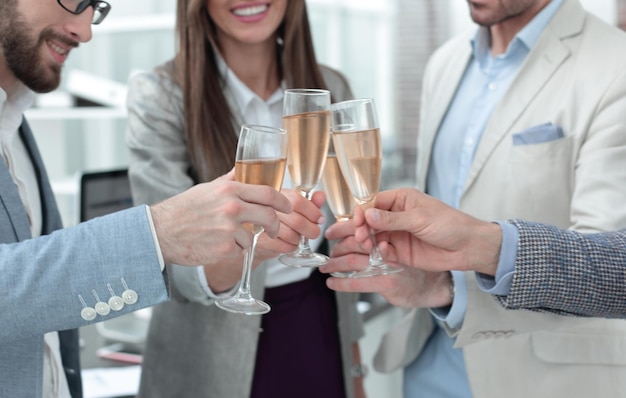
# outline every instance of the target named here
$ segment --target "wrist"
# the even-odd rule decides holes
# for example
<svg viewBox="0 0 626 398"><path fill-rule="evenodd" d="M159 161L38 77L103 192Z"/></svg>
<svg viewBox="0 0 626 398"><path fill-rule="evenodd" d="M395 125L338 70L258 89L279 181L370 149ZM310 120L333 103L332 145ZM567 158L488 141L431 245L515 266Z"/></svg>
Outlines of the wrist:
<svg viewBox="0 0 626 398"><path fill-rule="evenodd" d="M147 208L150 215L150 222L165 264L174 264L189 265L184 256L180 251L180 245L175 240L175 226L171 224L169 216L172 212L167 203L161 203L149 206Z"/></svg>
<svg viewBox="0 0 626 398"><path fill-rule="evenodd" d="M475 234L476 240L476 250L470 265L470 269L481 273L494 276L496 272L499 260L502 242L502 231L500 225L496 223L486 222L482 224L479 233Z"/></svg>
<svg viewBox="0 0 626 398"><path fill-rule="evenodd" d="M453 275L450 271L437 272L436 279L431 282L433 289L431 295L431 299L427 304L427 308L439 308L448 307L452 305L456 291Z"/></svg>
<svg viewBox="0 0 626 398"><path fill-rule="evenodd" d="M209 289L217 295L231 291L237 287L241 277L241 264L228 264L222 263L215 266L203 266L204 273Z"/></svg>

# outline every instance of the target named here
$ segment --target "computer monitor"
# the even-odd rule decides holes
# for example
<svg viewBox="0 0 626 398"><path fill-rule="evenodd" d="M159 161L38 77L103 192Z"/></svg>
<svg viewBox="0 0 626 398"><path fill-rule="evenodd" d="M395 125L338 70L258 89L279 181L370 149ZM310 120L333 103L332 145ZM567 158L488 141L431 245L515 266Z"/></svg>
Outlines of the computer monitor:
<svg viewBox="0 0 626 398"><path fill-rule="evenodd" d="M133 205L130 186L127 169L106 170L108 171L86 172L80 176L80 199L79 203L80 213L79 217L81 222L113 212L129 208Z"/></svg>

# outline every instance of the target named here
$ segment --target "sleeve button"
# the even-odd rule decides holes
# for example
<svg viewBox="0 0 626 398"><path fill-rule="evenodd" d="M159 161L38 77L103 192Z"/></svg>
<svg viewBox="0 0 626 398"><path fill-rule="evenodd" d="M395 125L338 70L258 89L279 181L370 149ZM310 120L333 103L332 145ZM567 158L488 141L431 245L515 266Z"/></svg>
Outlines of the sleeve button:
<svg viewBox="0 0 626 398"><path fill-rule="evenodd" d="M124 306L124 302L121 297L117 296L113 296L108 300L108 304L111 310L116 311L120 311Z"/></svg>
<svg viewBox="0 0 626 398"><path fill-rule="evenodd" d="M127 289L122 293L122 297L124 302L129 305L135 304L138 300L138 295L135 291L131 289Z"/></svg>
<svg viewBox="0 0 626 398"><path fill-rule="evenodd" d="M105 303L100 301L95 304L95 310L99 315L104 316L108 315L110 312L110 306Z"/></svg>
<svg viewBox="0 0 626 398"><path fill-rule="evenodd" d="M81 311L81 316L84 320L89 321L93 320L96 318L97 314L95 310L93 308L89 307L84 307Z"/></svg>

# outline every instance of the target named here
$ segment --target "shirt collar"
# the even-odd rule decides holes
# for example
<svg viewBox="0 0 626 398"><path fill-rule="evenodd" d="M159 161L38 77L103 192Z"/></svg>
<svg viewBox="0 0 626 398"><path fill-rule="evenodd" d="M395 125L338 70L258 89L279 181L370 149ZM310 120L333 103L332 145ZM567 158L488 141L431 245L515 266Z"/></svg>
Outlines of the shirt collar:
<svg viewBox="0 0 626 398"><path fill-rule="evenodd" d="M520 31L510 43L504 56L509 53L513 47L520 44L525 46L528 51L534 47L542 33L558 10L564 0L552 0ZM474 55L477 59L483 59L489 53L490 33L488 28L484 27L479 27L471 42Z"/></svg>
<svg viewBox="0 0 626 398"><path fill-rule="evenodd" d="M235 73L231 70L218 52L216 52L217 58L218 70L223 77L226 84L226 88L230 93L237 109L246 110L250 106L253 101L258 101L265 102L270 105L278 101L282 101L283 95L283 91L286 86L284 80L278 89L269 97L267 101L264 101L238 78Z"/></svg>
<svg viewBox="0 0 626 398"><path fill-rule="evenodd" d="M5 109L10 107L12 111L22 114L33 105L35 98L34 92L27 87L22 82L18 82L17 90L9 97L6 91L0 87L0 114L4 113Z"/></svg>
<svg viewBox="0 0 626 398"><path fill-rule="evenodd" d="M15 134L21 123L23 114L27 109L31 107L35 100L35 93L24 85L23 83L19 82L16 90L9 96L5 90L0 87L0 137Z"/></svg>

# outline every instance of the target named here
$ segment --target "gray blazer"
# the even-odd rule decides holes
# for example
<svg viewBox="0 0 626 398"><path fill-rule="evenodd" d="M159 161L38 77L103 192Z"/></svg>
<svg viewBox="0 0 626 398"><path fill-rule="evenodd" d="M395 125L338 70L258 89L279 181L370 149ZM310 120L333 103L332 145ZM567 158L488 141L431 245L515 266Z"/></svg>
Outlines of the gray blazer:
<svg viewBox="0 0 626 398"><path fill-rule="evenodd" d="M5 162L0 159L0 275L0 304L0 377L0 397L40 397L42 393L44 333L63 330L60 334L62 359L73 398L82 397L80 377L78 335L76 328L111 318L164 301L169 297L166 285L159 267L156 253L144 206L137 207L116 215L94 220L76 227L60 230L62 223L43 163L30 129L24 120L19 132L33 163L41 195L43 220L42 237L32 239L27 215L11 175ZM129 287L137 291L139 299L134 305L125 305L122 310L87 321L81 317L82 304L79 295L83 297L87 306L93 307L96 302L92 290L105 302L110 296L107 284L119 295L124 291L121 281L122 276Z"/></svg>
<svg viewBox="0 0 626 398"><path fill-rule="evenodd" d="M214 306L212 301L200 289L196 274L191 275L176 265L170 267L172 278L172 301L154 308L144 356L140 396L152 398L186 396L197 398L245 398L250 395L261 317L255 316L247 317L226 312ZM153 203L178 193L192 186L194 182L189 175L190 162L184 140L182 92L174 83L154 72L139 74L130 81L127 105L129 110L129 127L127 139L131 155L129 171L134 200L138 202ZM353 343L362 336L362 323L356 308L356 294L337 294L339 326L347 396L353 397L353 384L350 372ZM327 68L321 69L336 101L351 98L349 86L341 75ZM254 272L250 282L254 297L263 297L266 266L262 263ZM163 84L168 94L164 96Z"/></svg>
<svg viewBox="0 0 626 398"><path fill-rule="evenodd" d="M517 220L512 220L519 230L518 250L513 281L508 296L496 297L506 309L526 309L551 312L567 315L626 318L626 230L596 234L584 235L574 231L565 231L552 226Z"/></svg>

